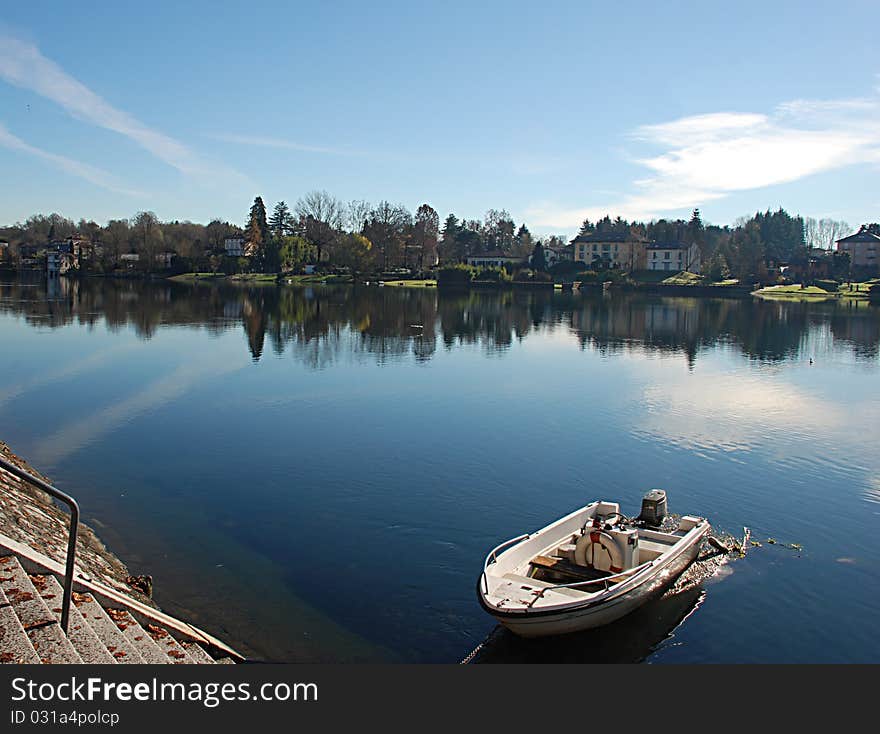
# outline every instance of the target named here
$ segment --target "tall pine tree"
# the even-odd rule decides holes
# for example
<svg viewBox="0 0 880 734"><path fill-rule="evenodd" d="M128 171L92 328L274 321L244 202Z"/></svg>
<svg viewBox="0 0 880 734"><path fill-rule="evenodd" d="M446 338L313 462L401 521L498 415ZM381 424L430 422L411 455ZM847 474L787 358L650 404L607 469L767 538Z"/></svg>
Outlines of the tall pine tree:
<svg viewBox="0 0 880 734"><path fill-rule="evenodd" d="M294 220L289 208L284 201L279 201L275 206L272 214L268 221L268 228L272 236L277 239L292 234Z"/></svg>
<svg viewBox="0 0 880 734"><path fill-rule="evenodd" d="M245 234L246 242L245 254L254 260L255 269L261 270L265 263L266 247L268 240L268 226L265 206L261 197L257 195L250 210L249 219Z"/></svg>

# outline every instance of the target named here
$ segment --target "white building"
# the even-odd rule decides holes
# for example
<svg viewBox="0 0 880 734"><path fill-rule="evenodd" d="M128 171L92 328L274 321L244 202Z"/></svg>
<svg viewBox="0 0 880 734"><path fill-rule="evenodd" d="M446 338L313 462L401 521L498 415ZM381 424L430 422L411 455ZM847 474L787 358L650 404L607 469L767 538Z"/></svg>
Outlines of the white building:
<svg viewBox="0 0 880 734"><path fill-rule="evenodd" d="M242 257L245 253L245 238L240 235L234 235L225 238L224 245L225 255L229 257Z"/></svg>
<svg viewBox="0 0 880 734"><path fill-rule="evenodd" d="M700 260L699 249L695 243L688 244L679 242L652 242L647 245L646 250L647 261L646 265L648 270L657 270L677 272L686 271L694 273L698 273L700 269Z"/></svg>
<svg viewBox="0 0 880 734"><path fill-rule="evenodd" d="M497 267L512 268L518 266L523 262L523 258L512 256L500 250L496 250L473 256L467 258L467 264L476 267Z"/></svg>
<svg viewBox="0 0 880 734"><path fill-rule="evenodd" d="M175 258L178 256L174 251L165 251L156 254L155 257L156 263L161 267L166 269L171 267Z"/></svg>

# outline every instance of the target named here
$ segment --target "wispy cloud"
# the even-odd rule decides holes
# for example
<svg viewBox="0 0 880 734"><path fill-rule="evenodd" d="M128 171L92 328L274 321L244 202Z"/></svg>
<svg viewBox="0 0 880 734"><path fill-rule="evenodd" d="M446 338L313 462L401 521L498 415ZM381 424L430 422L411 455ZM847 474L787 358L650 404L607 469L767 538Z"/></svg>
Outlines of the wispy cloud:
<svg viewBox="0 0 880 734"><path fill-rule="evenodd" d="M127 188L111 173L85 163L32 146L11 133L0 123L0 146L18 152L25 153L38 158L70 174L81 178L108 190L130 196L143 196L142 192Z"/></svg>
<svg viewBox="0 0 880 734"><path fill-rule="evenodd" d="M80 120L117 133L131 140L167 164L187 175L211 176L221 172L233 173L202 159L182 143L146 125L127 113L115 107L65 71L57 64L44 56L36 46L6 34L0 34L0 78L8 83L31 91L56 103L72 116Z"/></svg>
<svg viewBox="0 0 880 734"><path fill-rule="evenodd" d="M368 154L364 152L347 148L306 144L279 138L248 135L218 133L208 135L210 139L236 144L291 150L300 152L346 156L363 156Z"/></svg>
<svg viewBox="0 0 880 734"><path fill-rule="evenodd" d="M597 206L567 209L546 204L533 207L529 212L530 220L541 226L576 227L585 217L596 218L608 213L636 219L649 219L688 209L736 192L792 182L814 174L864 162L880 162L880 97L872 97L832 100L793 100L780 105L770 113L719 112L685 117L670 122L639 127L629 137L636 142L666 148L658 155L634 158L633 162L645 168L647 175L632 182L632 194Z"/></svg>

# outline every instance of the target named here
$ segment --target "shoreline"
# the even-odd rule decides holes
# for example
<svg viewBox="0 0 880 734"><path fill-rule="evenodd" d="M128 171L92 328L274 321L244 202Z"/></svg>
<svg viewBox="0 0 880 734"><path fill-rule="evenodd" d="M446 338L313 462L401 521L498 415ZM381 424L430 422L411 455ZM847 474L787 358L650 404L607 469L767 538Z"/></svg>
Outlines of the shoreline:
<svg viewBox="0 0 880 734"><path fill-rule="evenodd" d="M756 287L727 283L705 284L701 283L625 282L589 282L479 281L444 283L432 278L393 278L381 280L376 276L353 278L349 275L332 274L286 275L281 273L225 274L201 273L184 273L175 275L147 273L75 273L62 276L78 280L96 278L125 281L169 282L185 285L229 284L235 286L286 287L343 286L363 288L377 287L431 289L444 292L461 293L472 291L508 291L515 290L589 294L622 292L672 297L753 299L774 302L879 304L880 300L869 293L868 288L879 280L853 283L857 288L849 291L847 282L842 282L838 291L827 291L811 285L776 285ZM9 274L26 274L46 276L44 271L31 270L27 271L8 271Z"/></svg>

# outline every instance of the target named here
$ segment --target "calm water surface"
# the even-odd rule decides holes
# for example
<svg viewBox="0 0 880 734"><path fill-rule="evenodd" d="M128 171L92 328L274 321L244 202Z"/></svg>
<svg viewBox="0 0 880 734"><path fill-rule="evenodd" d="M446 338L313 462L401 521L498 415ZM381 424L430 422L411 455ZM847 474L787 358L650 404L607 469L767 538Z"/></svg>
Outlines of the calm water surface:
<svg viewBox="0 0 880 734"><path fill-rule="evenodd" d="M874 619L880 594L880 551L875 540L880 512L880 312L873 307L649 297L503 293L439 294L433 290L248 288L102 281L0 281L0 438L80 499L85 518L134 572L154 575L156 601L261 658L304 661L458 661L495 628L476 603L475 586L485 552L499 541L539 527L595 498L620 500L624 512L637 513L641 495L653 486L667 489L672 512L706 515L718 529L740 535L746 525L761 544L707 583L651 605L604 632L535 645L499 636L485 659L684 662L880 662Z"/></svg>

